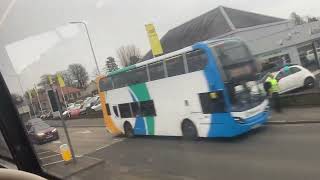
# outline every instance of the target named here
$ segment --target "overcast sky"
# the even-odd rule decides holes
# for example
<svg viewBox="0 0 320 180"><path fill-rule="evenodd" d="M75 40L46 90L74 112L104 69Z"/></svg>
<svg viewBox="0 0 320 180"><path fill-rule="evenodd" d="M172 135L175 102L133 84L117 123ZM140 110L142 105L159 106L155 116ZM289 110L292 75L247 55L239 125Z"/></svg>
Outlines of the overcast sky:
<svg viewBox="0 0 320 180"><path fill-rule="evenodd" d="M97 56L100 65L103 65L105 59L109 56L115 56L116 49L122 45L131 44L135 44L145 53L149 48L148 40L145 33L144 24L149 22L153 22L160 37L164 35L168 30L172 28L221 5L237 9L259 13L277 17L288 18L290 13L294 11L301 15L307 15L320 16L319 8L320 4L320 0L307 0L303 1L299 0L255 0L257 1L241 0L166 0L157 1L147 0L39 0L28 1L22 0L16 0L15 4L11 7L7 16L3 19L5 11L13 0L0 0L0 20L4 19L0 28L0 43L3 48L0 52L0 57L10 57L16 71L20 72L28 65L35 61L39 61L45 58L56 61L58 63L80 62L85 65L90 73L94 70L94 65L83 27L79 26L68 26L68 22L81 20L87 22ZM53 69L51 73L62 69Z"/></svg>

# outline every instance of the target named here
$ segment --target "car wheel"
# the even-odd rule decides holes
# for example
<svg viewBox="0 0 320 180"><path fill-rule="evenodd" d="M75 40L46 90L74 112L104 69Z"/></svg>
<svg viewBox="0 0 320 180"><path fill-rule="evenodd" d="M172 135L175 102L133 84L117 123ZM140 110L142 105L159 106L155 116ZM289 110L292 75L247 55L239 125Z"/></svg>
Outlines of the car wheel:
<svg viewBox="0 0 320 180"><path fill-rule="evenodd" d="M183 138L186 139L190 140L194 140L198 138L198 135L197 130L194 124L189 120L185 120L182 124L182 130Z"/></svg>
<svg viewBox="0 0 320 180"><path fill-rule="evenodd" d="M125 122L124 127L125 136L129 138L135 137L134 136L134 131L131 124L129 122Z"/></svg>
<svg viewBox="0 0 320 180"><path fill-rule="evenodd" d="M308 88L313 88L315 84L315 82L314 78L310 77L307 77L304 82L304 86Z"/></svg>

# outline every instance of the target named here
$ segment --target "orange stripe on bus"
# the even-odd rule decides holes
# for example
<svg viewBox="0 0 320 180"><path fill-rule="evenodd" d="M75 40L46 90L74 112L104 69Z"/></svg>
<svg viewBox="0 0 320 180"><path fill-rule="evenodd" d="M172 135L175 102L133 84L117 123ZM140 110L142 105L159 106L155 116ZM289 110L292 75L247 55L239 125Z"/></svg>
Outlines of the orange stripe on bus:
<svg viewBox="0 0 320 180"><path fill-rule="evenodd" d="M99 82L102 77L98 77L96 80L98 90L100 98L101 106L103 114L103 118L107 129L110 133L114 135L118 135L122 133L120 129L118 128L117 128L110 115L107 114L106 101L105 94L106 93L102 91L102 92L100 91Z"/></svg>

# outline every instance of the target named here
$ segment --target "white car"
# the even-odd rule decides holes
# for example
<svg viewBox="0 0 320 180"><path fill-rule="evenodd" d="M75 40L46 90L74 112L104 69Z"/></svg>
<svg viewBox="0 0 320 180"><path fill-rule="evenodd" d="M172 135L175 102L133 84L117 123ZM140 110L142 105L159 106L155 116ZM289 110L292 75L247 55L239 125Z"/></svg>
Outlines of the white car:
<svg viewBox="0 0 320 180"><path fill-rule="evenodd" d="M95 111L101 111L102 110L101 105L101 103L97 104L91 107L91 109L93 109Z"/></svg>
<svg viewBox="0 0 320 180"><path fill-rule="evenodd" d="M288 71L285 71L284 68L277 72L273 73L278 81L279 86L280 90L280 94L302 87L313 88L315 84L315 77L310 71L303 67L298 65L290 65Z"/></svg>

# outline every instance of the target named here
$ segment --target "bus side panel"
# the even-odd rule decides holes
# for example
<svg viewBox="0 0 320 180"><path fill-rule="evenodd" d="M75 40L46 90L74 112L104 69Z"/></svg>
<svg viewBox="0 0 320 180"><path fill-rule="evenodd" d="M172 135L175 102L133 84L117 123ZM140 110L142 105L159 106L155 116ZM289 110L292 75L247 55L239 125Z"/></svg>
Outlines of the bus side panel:
<svg viewBox="0 0 320 180"><path fill-rule="evenodd" d="M201 106L199 100L198 93L208 92L208 87L203 71L198 71L196 72L190 73L149 82L147 84L149 91L151 99L153 99L156 111L155 122L155 135L180 136L182 135L181 124L184 119L190 119L194 123L197 128L199 136L203 137L207 136L209 130L209 126L202 126L199 124L210 122L210 117L206 119L204 114L202 112Z"/></svg>
<svg viewBox="0 0 320 180"><path fill-rule="evenodd" d="M106 100L106 93L104 92L99 92L100 99L103 115L103 117L106 127L111 134L116 135L121 134L121 132L119 128L117 127L112 118L112 117L107 114L107 110L106 105L107 101Z"/></svg>
<svg viewBox="0 0 320 180"><path fill-rule="evenodd" d="M123 126L124 121L125 123L125 119L123 119L118 116L116 116L116 114L114 110L114 108L116 108L118 112L118 115L120 115L119 109L118 108L118 104L133 102L132 101L130 98L130 95L127 89L129 88L125 87L123 88L115 89L107 91L106 94L106 102L108 102L110 109L111 114L110 116L114 123L121 132L124 133ZM129 123L135 123L133 122L129 121L131 122ZM134 127L134 124L131 125Z"/></svg>

